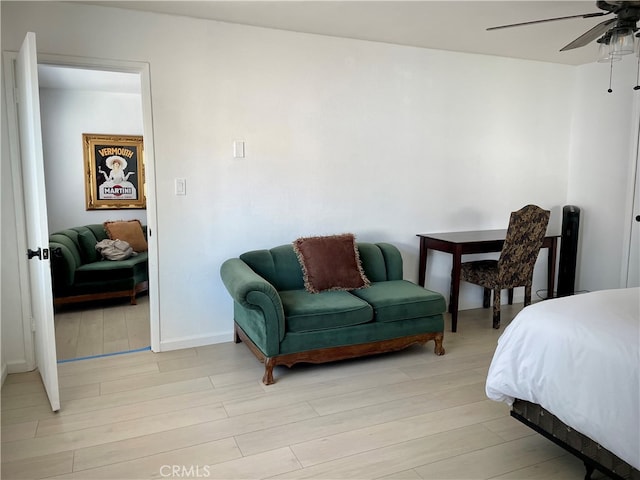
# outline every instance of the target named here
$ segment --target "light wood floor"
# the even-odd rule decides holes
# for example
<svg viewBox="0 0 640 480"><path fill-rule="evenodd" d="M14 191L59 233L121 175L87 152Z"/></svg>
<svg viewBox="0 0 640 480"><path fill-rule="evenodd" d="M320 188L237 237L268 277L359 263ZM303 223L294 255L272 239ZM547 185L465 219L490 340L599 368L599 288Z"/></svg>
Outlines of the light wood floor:
<svg viewBox="0 0 640 480"><path fill-rule="evenodd" d="M54 318L57 356L57 360L65 360L139 349L150 346L149 303L147 295L138 296L137 305L131 305L127 300L98 303L94 305L70 306L57 310Z"/></svg>
<svg viewBox="0 0 640 480"><path fill-rule="evenodd" d="M485 399L484 384L487 369L500 332L491 329L490 310L461 311L457 333L445 332L446 355L438 357L433 354L433 343L396 353L330 364L275 368L276 384L266 387L260 382L264 369L243 344L228 343L163 353L144 352L59 364L62 410L52 414L37 373L9 375L2 390L2 478L137 479L157 478L282 479L584 479L582 462L508 416L508 406ZM503 308L503 327L520 307Z"/></svg>

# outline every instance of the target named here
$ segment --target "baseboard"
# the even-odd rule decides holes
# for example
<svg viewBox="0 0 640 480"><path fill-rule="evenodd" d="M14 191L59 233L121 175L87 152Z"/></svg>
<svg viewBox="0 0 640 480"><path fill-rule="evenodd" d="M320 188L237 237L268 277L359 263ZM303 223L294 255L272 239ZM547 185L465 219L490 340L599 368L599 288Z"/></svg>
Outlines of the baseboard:
<svg viewBox="0 0 640 480"><path fill-rule="evenodd" d="M160 341L160 352L191 348L209 345L213 344L229 342L233 340L233 332L229 331L228 333L213 335L200 335L184 337Z"/></svg>
<svg viewBox="0 0 640 480"><path fill-rule="evenodd" d="M7 369L7 374L22 373L33 371L36 367L30 367L26 361L17 361L15 362L9 362L3 367Z"/></svg>

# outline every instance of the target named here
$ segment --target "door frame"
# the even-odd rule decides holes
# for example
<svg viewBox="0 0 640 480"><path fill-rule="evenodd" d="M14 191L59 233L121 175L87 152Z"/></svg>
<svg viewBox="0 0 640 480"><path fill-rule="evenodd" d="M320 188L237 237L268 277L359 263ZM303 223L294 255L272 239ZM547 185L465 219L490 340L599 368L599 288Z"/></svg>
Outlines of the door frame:
<svg viewBox="0 0 640 480"><path fill-rule="evenodd" d="M27 253L28 246L26 230L26 217L22 176L22 166L20 150L20 139L19 135L16 86L16 73L15 62L18 56L18 52L3 52L3 64L5 79L5 94L7 113L7 128L9 140L9 148L14 204L14 219L16 227L16 238L18 262L18 278L22 319L22 327L24 347L24 365L12 365L13 368L8 368L8 373L15 373L22 370L29 371L36 369L35 346L34 338L35 326L31 323L32 311L29 278L29 265L25 255L20 255L19 252Z"/></svg>
<svg viewBox="0 0 640 480"><path fill-rule="evenodd" d="M622 263L620 271L620 288L628 287L629 279L629 263L631 258L632 238L632 231L634 227L634 210L639 206L635 205L636 189L640 188L638 181L640 175L640 95L634 94L634 102L631 119L630 144L630 159L627 180L627 193L625 209L622 254Z"/></svg>
<svg viewBox="0 0 640 480"><path fill-rule="evenodd" d="M132 73L140 74L144 145L145 153L146 205L147 216L148 244L150 331L150 345L153 352L160 352L159 274L158 268L157 213L156 182L150 71L150 63L46 54L38 54L38 64L44 64L64 67ZM20 151L17 133L17 113L15 101L15 82L14 61L17 56L17 52L6 52L4 56L5 79L8 93L7 104L9 143L14 193L18 252L26 252L27 246L25 226L24 192L22 186ZM18 265L23 321L23 333L25 345L25 362L27 370L35 369L35 354L30 311L30 288L28 282L28 267L26 256L19 255Z"/></svg>

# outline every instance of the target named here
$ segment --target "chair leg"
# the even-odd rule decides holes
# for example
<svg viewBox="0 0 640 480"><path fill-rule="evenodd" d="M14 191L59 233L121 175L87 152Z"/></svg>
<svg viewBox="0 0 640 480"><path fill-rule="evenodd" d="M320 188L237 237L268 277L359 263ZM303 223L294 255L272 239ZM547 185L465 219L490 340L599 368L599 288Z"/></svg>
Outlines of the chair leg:
<svg viewBox="0 0 640 480"><path fill-rule="evenodd" d="M531 304L532 286L533 285L525 285L524 304L524 306L527 306Z"/></svg>
<svg viewBox="0 0 640 480"><path fill-rule="evenodd" d="M493 329L500 329L500 314L501 292L501 288L494 288L493 291Z"/></svg>
<svg viewBox="0 0 640 480"><path fill-rule="evenodd" d="M451 274L450 293L450 295L448 307L448 313L453 314L453 283L454 273L452 268Z"/></svg>
<svg viewBox="0 0 640 480"><path fill-rule="evenodd" d="M483 308L489 308L490 304L490 299L491 289L485 287L483 290Z"/></svg>

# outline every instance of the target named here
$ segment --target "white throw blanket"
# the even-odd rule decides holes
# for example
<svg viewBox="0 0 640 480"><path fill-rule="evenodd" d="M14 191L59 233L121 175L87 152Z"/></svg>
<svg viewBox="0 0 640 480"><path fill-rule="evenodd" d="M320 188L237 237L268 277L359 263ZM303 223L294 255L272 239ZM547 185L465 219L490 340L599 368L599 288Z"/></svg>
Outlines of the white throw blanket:
<svg viewBox="0 0 640 480"><path fill-rule="evenodd" d="M113 240L105 239L97 243L95 247L96 251L105 259L110 260L124 260L136 254L128 242L117 239Z"/></svg>

